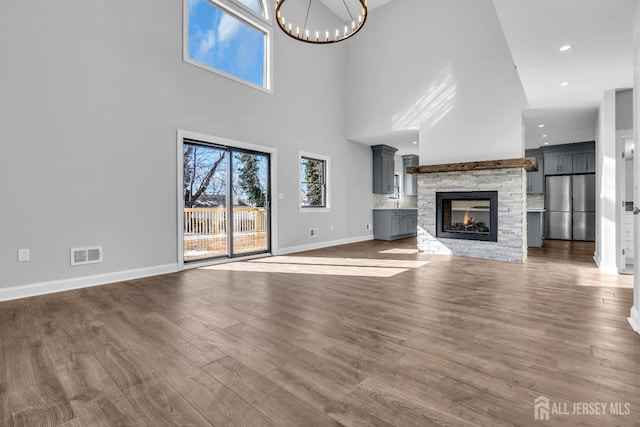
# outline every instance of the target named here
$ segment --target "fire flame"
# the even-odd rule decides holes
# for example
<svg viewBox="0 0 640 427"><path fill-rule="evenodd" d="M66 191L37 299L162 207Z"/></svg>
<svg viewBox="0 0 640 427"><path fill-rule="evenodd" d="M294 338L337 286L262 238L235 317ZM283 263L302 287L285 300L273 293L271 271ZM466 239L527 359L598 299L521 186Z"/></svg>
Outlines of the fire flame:
<svg viewBox="0 0 640 427"><path fill-rule="evenodd" d="M469 225L471 217L470 216L468 211L466 211L464 216L463 223L465 225Z"/></svg>

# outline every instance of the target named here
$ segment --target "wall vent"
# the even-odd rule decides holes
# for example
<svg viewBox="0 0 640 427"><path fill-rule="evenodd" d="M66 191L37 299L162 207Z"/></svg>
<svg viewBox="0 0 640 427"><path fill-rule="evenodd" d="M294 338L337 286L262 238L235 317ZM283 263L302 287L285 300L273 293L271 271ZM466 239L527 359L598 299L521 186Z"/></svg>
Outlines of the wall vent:
<svg viewBox="0 0 640 427"><path fill-rule="evenodd" d="M96 247L72 248L71 251L71 266L82 265L102 262L102 246L94 246Z"/></svg>
<svg viewBox="0 0 640 427"><path fill-rule="evenodd" d="M319 229L317 228L310 228L309 231L309 237L318 237L319 235Z"/></svg>

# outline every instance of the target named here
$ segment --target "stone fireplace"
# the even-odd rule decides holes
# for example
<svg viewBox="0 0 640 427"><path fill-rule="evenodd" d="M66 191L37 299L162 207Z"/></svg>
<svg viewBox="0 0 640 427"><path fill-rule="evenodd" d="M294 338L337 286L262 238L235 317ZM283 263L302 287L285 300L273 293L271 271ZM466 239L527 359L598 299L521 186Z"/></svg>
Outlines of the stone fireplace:
<svg viewBox="0 0 640 427"><path fill-rule="evenodd" d="M526 172L537 169L536 159L527 158L480 162L422 166L410 168L409 172L418 174L418 249L422 252L518 262L524 262L527 256L526 191Z"/></svg>

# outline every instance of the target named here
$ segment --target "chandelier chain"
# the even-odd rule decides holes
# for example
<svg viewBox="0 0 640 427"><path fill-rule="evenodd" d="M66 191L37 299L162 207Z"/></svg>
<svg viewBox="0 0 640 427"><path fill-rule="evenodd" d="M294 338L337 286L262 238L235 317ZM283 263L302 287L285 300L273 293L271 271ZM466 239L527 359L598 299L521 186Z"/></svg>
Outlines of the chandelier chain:
<svg viewBox="0 0 640 427"><path fill-rule="evenodd" d="M308 19L310 11L311 4L312 0L309 0L307 11L305 19L304 27L303 27L305 30L309 28L307 26L308 22Z"/></svg>
<svg viewBox="0 0 640 427"><path fill-rule="evenodd" d="M348 6L347 5L345 0L342 0L345 7L351 19L351 21L354 21L354 19L352 15Z"/></svg>

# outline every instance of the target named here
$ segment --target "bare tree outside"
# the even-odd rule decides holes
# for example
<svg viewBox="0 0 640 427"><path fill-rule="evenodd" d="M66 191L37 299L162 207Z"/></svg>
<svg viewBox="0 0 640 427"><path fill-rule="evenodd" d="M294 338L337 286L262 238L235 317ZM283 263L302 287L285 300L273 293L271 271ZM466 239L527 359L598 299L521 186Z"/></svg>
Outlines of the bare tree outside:
<svg viewBox="0 0 640 427"><path fill-rule="evenodd" d="M210 195L224 195L226 191L225 177L220 174L225 172L226 151L209 147L205 147L191 144L184 144L183 177L183 185L184 203L186 208L197 207L203 204L202 200L208 189Z"/></svg>

